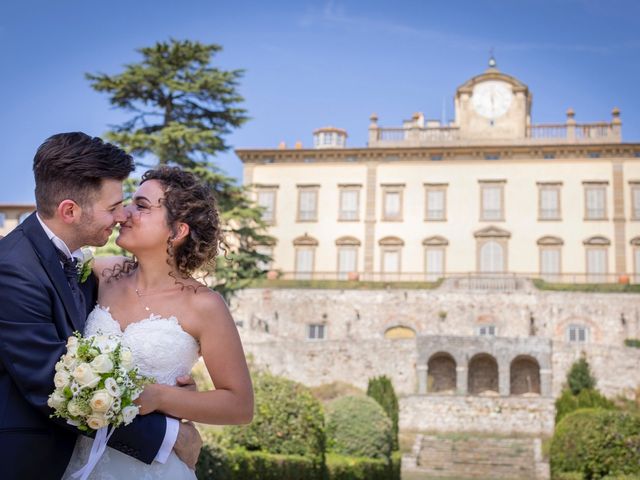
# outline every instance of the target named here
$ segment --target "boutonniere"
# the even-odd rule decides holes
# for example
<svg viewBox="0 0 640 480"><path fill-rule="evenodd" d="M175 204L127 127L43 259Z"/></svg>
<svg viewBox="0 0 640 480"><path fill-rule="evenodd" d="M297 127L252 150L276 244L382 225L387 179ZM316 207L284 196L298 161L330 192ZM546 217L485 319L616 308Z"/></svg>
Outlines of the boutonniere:
<svg viewBox="0 0 640 480"><path fill-rule="evenodd" d="M88 279L92 272L92 267L94 260L93 253L90 248L81 248L82 257L78 266L78 283L84 283Z"/></svg>

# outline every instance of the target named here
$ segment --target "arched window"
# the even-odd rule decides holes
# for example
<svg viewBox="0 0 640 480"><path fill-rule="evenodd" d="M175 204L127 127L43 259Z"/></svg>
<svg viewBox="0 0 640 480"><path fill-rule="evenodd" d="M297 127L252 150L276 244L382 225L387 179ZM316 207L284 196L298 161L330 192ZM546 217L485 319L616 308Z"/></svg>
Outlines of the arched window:
<svg viewBox="0 0 640 480"><path fill-rule="evenodd" d="M316 239L305 234L305 235L297 238L293 241L295 252L295 278L303 280L312 279L314 269L315 257L315 250L318 245L318 241Z"/></svg>
<svg viewBox="0 0 640 480"><path fill-rule="evenodd" d="M379 242L380 247L382 280L400 280L401 264L401 251L405 241L397 237L390 236L381 239Z"/></svg>
<svg viewBox="0 0 640 480"><path fill-rule="evenodd" d="M477 268L479 272L486 273L501 273L507 271L507 243L511 234L507 231L494 226L490 226L473 233L477 240L478 249L477 252Z"/></svg>
<svg viewBox="0 0 640 480"><path fill-rule="evenodd" d="M586 252L586 266L587 282L592 283L602 283L607 281L608 267L608 250L611 243L609 239L603 236L593 236L583 241Z"/></svg>
<svg viewBox="0 0 640 480"><path fill-rule="evenodd" d="M335 243L337 247L337 263L338 279L343 280L347 280L349 276L349 273L353 273L357 272L358 249L361 243L357 238L346 236L337 239Z"/></svg>
<svg viewBox="0 0 640 480"><path fill-rule="evenodd" d="M416 337L416 332L412 328L404 326L395 326L385 330L384 337L388 339L410 339Z"/></svg>

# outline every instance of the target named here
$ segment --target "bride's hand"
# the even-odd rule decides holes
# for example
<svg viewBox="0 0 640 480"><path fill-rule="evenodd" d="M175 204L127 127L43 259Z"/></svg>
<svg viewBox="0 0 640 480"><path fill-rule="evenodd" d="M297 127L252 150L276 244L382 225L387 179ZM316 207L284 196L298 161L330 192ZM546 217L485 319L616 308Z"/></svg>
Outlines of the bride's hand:
<svg viewBox="0 0 640 480"><path fill-rule="evenodd" d="M147 384L142 392L137 399L133 402L140 407L139 412L140 415L145 415L157 410L160 410L160 395L163 387L166 386L159 384Z"/></svg>

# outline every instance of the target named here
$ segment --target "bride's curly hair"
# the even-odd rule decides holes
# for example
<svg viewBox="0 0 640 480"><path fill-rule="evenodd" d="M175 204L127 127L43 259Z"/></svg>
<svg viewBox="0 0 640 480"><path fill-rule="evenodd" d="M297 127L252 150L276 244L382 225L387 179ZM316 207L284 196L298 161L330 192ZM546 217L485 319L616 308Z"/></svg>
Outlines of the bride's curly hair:
<svg viewBox="0 0 640 480"><path fill-rule="evenodd" d="M220 247L223 243L222 230L214 196L211 189L192 173L177 167L163 166L144 172L140 184L150 180L157 180L165 191L161 202L166 208L166 220L174 235L177 234L177 223L186 223L189 227L189 233L180 244L174 245L172 238L168 240L167 251L169 258L169 262L173 261L178 272L183 278L188 278L197 270L209 270L213 269Z"/></svg>
<svg viewBox="0 0 640 480"><path fill-rule="evenodd" d="M222 234L222 228L216 206L216 201L211 189L193 174L178 167L161 166L143 173L140 185L149 180L157 180L161 185L164 192L161 202L166 208L166 221L173 234L177 234L177 223L189 224L189 233L179 245L175 245L171 237L167 242L167 263L177 269L178 275L171 273L177 283L187 288L177 277L187 279L197 271L211 272L215 266L216 258L222 249L226 257L227 247ZM132 274L138 265L135 257L101 273L109 282Z"/></svg>

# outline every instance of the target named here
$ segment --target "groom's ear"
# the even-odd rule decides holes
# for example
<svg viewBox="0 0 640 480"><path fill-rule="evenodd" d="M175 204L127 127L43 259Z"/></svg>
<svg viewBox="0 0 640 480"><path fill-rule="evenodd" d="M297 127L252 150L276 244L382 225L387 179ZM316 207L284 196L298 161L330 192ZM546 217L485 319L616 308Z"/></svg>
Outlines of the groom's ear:
<svg viewBox="0 0 640 480"><path fill-rule="evenodd" d="M60 219L66 224L70 224L77 220L80 216L81 210L78 204L72 200L68 199L64 199L58 206L57 209L57 213Z"/></svg>

